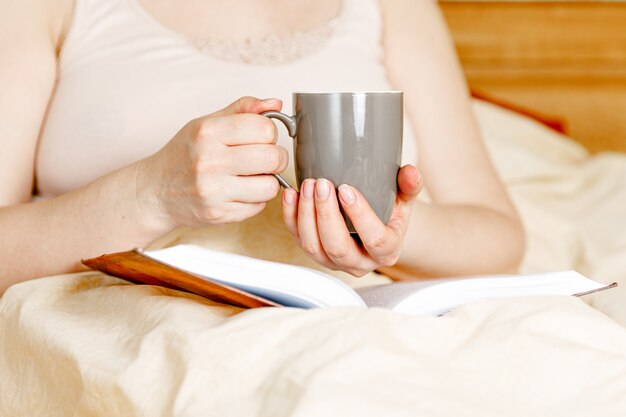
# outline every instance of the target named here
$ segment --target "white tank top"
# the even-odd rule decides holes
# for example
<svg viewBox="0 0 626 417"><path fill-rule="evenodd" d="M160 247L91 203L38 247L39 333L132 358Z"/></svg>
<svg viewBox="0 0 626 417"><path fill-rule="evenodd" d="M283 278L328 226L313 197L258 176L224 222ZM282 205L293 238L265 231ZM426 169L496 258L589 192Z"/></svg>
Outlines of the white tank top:
<svg viewBox="0 0 626 417"><path fill-rule="evenodd" d="M295 91L360 91L392 89L385 72L381 42L382 25L377 0L345 0L330 37L311 53L290 62L274 65L246 64L218 59L197 49L181 35L160 24L148 14L136 0L76 0L74 19L59 58L59 78L40 137L36 166L39 194L45 199L83 186L97 178L156 152L185 124L192 119L219 109L241 96L276 97L284 101L283 111L290 113L292 109L291 93ZM204 229L171 234L166 242L202 240L202 244L233 252L313 266L290 240L282 224L279 203L275 200L259 216L239 224L218 228L212 233ZM416 163L417 153L411 127L405 122L403 163ZM293 143L280 125L279 143L291 152ZM288 179L295 180L291 165L285 174Z"/></svg>

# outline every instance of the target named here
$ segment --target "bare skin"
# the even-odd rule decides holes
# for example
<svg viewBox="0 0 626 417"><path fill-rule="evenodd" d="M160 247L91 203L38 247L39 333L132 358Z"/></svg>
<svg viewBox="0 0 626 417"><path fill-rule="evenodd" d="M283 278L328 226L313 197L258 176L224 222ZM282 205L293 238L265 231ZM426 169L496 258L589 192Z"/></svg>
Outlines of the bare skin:
<svg viewBox="0 0 626 417"><path fill-rule="evenodd" d="M43 202L30 202L35 179L34 164L37 141L57 74L56 60L72 16L73 0L0 0L0 195L0 293L14 283L36 277L79 270L78 259L146 244L179 225L206 226L242 220L258 213L280 190L271 174L286 169L287 152L276 144L276 129L272 122L257 113L281 109L281 101L244 98L217 113L189 122L160 152L100 178L85 187ZM324 180L310 180L306 196L288 192L283 194L283 213L287 226L305 252L322 265L360 275L378 269L397 279L431 276L513 271L523 255L524 237L518 218L487 157L469 107L468 93L446 31L434 1L381 0L385 28L384 45L389 78L395 87L404 91L409 118L417 134L421 176L414 167L405 167L399 174L400 191L396 210L389 225L381 224L357 190L340 191L340 202L327 192ZM338 13L340 0L311 1L307 0L234 0L230 2L186 0L141 0L143 7L165 25L177 31L198 30L189 35L232 39L305 29L320 24ZM361 234L364 244L361 248L348 239L337 206L341 203ZM414 198L424 184L433 198L434 204L416 203ZM263 161L255 165L240 161Z"/></svg>

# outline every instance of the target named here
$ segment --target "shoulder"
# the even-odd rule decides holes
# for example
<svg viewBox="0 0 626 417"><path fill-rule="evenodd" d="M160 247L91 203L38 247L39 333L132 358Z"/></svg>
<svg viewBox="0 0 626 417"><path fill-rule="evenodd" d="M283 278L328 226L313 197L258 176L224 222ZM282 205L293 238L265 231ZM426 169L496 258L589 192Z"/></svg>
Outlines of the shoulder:
<svg viewBox="0 0 626 417"><path fill-rule="evenodd" d="M440 46L447 48L450 41L446 22L437 0L379 0L383 24L383 43L386 48L400 49L398 45L405 47L410 46L414 47L427 48L434 51Z"/></svg>
<svg viewBox="0 0 626 417"><path fill-rule="evenodd" d="M52 42L55 48L59 49L68 30L71 23L76 0L0 0L0 25L4 30L0 32L0 41L9 42L15 34L20 33L35 35L36 34L43 35Z"/></svg>
<svg viewBox="0 0 626 417"><path fill-rule="evenodd" d="M416 12L432 10L438 10L438 0L377 0L383 13L386 15L405 15L411 16L411 13ZM419 15L415 16L412 16L419 19Z"/></svg>
<svg viewBox="0 0 626 417"><path fill-rule="evenodd" d="M439 5L437 0L377 0L379 4L383 20L388 30L400 29L403 25L413 25L413 29L416 29L427 24L434 19L437 20L440 13Z"/></svg>

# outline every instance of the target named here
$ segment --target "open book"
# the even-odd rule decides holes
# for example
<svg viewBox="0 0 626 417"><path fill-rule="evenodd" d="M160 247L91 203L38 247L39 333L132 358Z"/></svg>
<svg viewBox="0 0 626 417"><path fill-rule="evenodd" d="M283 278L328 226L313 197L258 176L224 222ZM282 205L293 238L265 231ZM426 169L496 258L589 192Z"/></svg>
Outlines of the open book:
<svg viewBox="0 0 626 417"><path fill-rule="evenodd" d="M573 271L521 276L504 276L427 280L387 284L354 290L339 279L312 269L209 250L195 245L180 245L169 248L151 251L139 249L134 251L105 255L82 262L89 267L136 282L163 286L195 293L213 300L243 307L284 306L307 308L333 306L385 307L399 312L417 315L440 315L468 302L496 298L526 296L555 295L581 295L613 287L618 284L605 285L591 280Z"/></svg>

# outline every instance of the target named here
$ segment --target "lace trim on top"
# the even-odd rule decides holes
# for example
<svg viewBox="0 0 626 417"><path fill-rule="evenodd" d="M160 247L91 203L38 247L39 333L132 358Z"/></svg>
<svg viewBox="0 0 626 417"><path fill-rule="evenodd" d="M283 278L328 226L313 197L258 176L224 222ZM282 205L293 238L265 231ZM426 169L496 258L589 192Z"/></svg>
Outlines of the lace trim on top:
<svg viewBox="0 0 626 417"><path fill-rule="evenodd" d="M187 38L188 42L201 53L224 61L237 63L263 65L278 65L292 62L314 52L320 48L328 41L335 31L343 12L343 7L338 16L325 23L303 31L299 31L283 35L272 34L261 37L250 37L240 41L228 41L212 39L201 39Z"/></svg>

